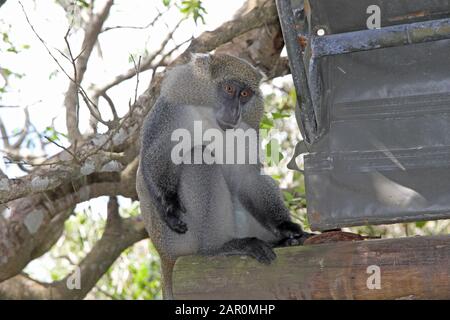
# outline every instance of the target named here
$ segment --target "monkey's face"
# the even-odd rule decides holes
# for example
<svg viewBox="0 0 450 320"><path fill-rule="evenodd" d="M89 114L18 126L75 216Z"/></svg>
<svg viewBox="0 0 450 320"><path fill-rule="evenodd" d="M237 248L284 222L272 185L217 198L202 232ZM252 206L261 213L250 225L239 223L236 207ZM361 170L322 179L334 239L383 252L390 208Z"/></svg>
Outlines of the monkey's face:
<svg viewBox="0 0 450 320"><path fill-rule="evenodd" d="M251 88L243 83L236 80L225 80L218 84L218 100L219 102L216 107L216 120L221 129L223 130L236 128L240 123L242 116L242 111L245 106L252 98L255 94Z"/></svg>

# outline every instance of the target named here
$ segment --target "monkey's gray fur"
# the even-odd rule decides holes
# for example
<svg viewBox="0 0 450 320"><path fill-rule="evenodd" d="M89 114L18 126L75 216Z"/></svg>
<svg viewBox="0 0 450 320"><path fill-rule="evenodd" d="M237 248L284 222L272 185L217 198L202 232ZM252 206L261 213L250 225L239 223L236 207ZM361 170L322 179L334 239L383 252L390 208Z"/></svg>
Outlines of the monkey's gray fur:
<svg viewBox="0 0 450 320"><path fill-rule="evenodd" d="M203 129L216 128L223 131L229 127L258 130L263 113L263 101L259 86L261 75L256 69L241 59L226 55L194 55L190 63L171 68L163 82L160 96L145 120L142 135L140 162L137 174L137 189L140 201L142 215L151 239L161 257L164 298L172 298L172 270L176 259L181 256L195 254L248 254L263 263L270 263L275 257L272 246L287 239L301 239L306 235L299 226L291 221L289 211L284 205L280 191L274 181L270 177L260 174L260 164L183 164L175 165L171 159L171 152L176 143L170 139L174 129L184 128L192 133L194 120L202 120ZM205 146L192 146L196 148Z"/></svg>

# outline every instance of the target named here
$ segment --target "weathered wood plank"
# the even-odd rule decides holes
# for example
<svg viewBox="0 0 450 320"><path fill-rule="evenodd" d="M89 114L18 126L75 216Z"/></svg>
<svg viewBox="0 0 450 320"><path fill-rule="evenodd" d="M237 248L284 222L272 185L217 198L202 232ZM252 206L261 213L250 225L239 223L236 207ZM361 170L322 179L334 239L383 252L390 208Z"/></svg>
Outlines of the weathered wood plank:
<svg viewBox="0 0 450 320"><path fill-rule="evenodd" d="M333 243L276 249L277 260L269 266L262 265L247 257L206 257L192 256L180 258L175 265L173 281L174 297L178 299L450 299L450 236L432 236ZM367 282L369 276L367 268L373 265L380 267L380 289L368 289Z"/></svg>

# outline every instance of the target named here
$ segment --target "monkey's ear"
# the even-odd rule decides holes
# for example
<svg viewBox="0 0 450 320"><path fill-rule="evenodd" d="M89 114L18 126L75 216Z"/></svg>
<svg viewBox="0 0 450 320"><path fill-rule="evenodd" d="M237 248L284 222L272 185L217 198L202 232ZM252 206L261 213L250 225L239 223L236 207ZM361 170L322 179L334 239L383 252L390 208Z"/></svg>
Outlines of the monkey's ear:
<svg viewBox="0 0 450 320"><path fill-rule="evenodd" d="M191 62L194 66L197 71L203 73L209 73L212 60L212 56L208 53L191 53Z"/></svg>
<svg viewBox="0 0 450 320"><path fill-rule="evenodd" d="M263 71L258 68L257 70L256 68L257 73L259 77L259 79L258 77L259 83L266 81L268 78L268 77Z"/></svg>

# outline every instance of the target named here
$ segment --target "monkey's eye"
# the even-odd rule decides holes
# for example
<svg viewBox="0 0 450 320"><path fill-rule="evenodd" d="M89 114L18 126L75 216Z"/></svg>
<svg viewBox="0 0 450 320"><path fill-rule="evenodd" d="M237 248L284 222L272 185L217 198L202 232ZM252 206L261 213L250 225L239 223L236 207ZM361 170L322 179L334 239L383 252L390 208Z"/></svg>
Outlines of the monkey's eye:
<svg viewBox="0 0 450 320"><path fill-rule="evenodd" d="M251 90L250 89L247 89L243 90L240 94L240 96L243 98L250 98L252 95L253 94Z"/></svg>
<svg viewBox="0 0 450 320"><path fill-rule="evenodd" d="M226 84L223 87L225 92L229 94L230 95L234 95L235 91L235 89L232 85Z"/></svg>

